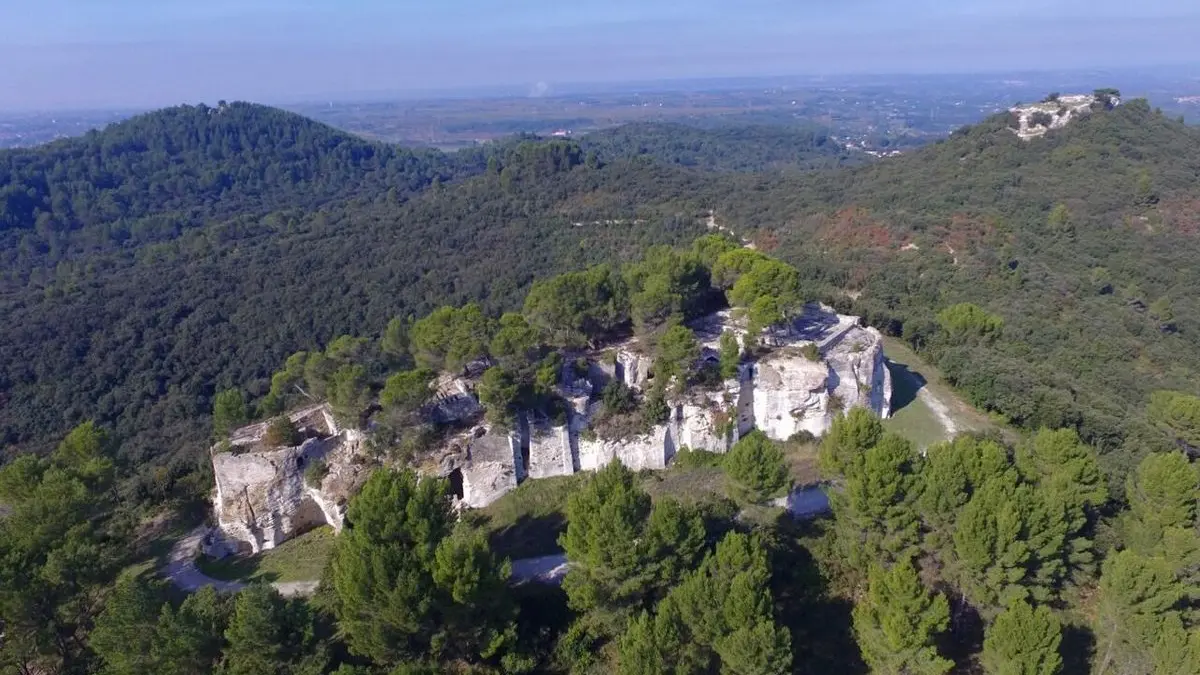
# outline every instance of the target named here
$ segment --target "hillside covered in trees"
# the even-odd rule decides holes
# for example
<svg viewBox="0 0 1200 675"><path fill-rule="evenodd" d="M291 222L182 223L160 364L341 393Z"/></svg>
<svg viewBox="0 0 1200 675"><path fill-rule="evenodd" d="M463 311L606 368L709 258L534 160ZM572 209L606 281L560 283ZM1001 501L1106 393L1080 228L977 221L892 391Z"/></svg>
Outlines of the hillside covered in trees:
<svg viewBox="0 0 1200 675"><path fill-rule="evenodd" d="M2 666L26 672L425 672L815 673L819 672L1192 673L1200 671L1195 578L1197 475L1190 456L1200 445L1200 271L1200 133L1134 100L1024 142L1001 115L918 151L861 167L804 172L759 169L822 164L823 141L799 138L759 161L741 152L765 131L715 146L687 131L629 129L578 143L521 139L451 156L368 143L295 116L250 104L170 109L87 136L0 156L0 444ZM832 484L833 519L802 526L767 517L752 499L674 505L616 466L589 477L555 512L566 528L560 542L574 563L563 590L508 587L504 554L480 531L455 524L441 485L400 470L379 472L349 508L353 536L340 538L323 589L314 601L284 600L261 588L230 598L206 593L180 600L140 575L122 576L147 513L203 497L210 487L202 451L210 439L214 394L236 386L269 403L279 364L297 351L326 355L349 345L339 335L386 341L390 328L449 304L499 328L537 281L592 265L637 260L651 245L691 242L711 218L788 264L805 299L821 298L909 342L973 402L1021 432L1017 439L963 437L923 454L857 412L841 420L822 445L822 476ZM772 475L780 455L761 445L742 451L764 470L693 455L690 460L733 475ZM384 381L379 396L402 402L407 389Z"/></svg>
<svg viewBox="0 0 1200 675"><path fill-rule="evenodd" d="M1135 456L1157 446L1158 437L1147 429L1141 414L1155 389L1181 389L1196 393L1200 359L1200 276L1193 262L1200 253L1197 178L1200 174L1200 133L1136 100L1111 110L1100 110L1036 140L1021 141L1008 129L1009 119L1000 115L917 152L849 172L810 174L803 181L759 182L753 201L732 193L718 202L718 214L764 247L858 298L840 301L876 325L904 337L936 361L947 377L977 404L1025 428L1072 426L1106 453L1106 460L1129 467ZM942 343L931 338L941 310L961 302L974 303L1004 325Z"/></svg>

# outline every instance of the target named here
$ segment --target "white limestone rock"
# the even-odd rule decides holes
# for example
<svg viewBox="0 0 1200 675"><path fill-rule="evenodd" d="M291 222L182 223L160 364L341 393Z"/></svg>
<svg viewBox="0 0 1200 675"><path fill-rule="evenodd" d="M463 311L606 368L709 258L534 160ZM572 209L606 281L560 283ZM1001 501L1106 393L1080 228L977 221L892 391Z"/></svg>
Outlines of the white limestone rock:
<svg viewBox="0 0 1200 675"><path fill-rule="evenodd" d="M653 359L648 355L642 353L630 343L616 348L615 378L634 390L641 390L648 380L653 363Z"/></svg>
<svg viewBox="0 0 1200 675"><path fill-rule="evenodd" d="M790 350L773 352L755 363L752 385L754 426L772 439L786 440L803 430L816 435L823 434L829 423L829 369L823 362L810 360L801 354Z"/></svg>
<svg viewBox="0 0 1200 675"><path fill-rule="evenodd" d="M555 425L548 420L539 420L529 421L522 415L522 427L524 451L528 459L528 478L542 478L574 474L577 469L577 456L573 453L569 430L567 424Z"/></svg>
<svg viewBox="0 0 1200 675"><path fill-rule="evenodd" d="M486 506L516 487L525 477L520 438L516 434L494 429L476 436L469 443L466 461L461 468L462 486L462 504L479 509Z"/></svg>
<svg viewBox="0 0 1200 675"><path fill-rule="evenodd" d="M634 471L646 469L664 469L678 449L671 428L667 425L657 425L649 433L626 439L605 439L593 436L582 438L578 441L580 470L591 471L600 469L615 459Z"/></svg>
<svg viewBox="0 0 1200 675"><path fill-rule="evenodd" d="M292 413L289 417L308 437L298 447L270 448L261 446L266 424L252 425L236 431L231 438L232 450L212 452L212 461L216 483L214 510L221 539L255 553L270 549L288 539L317 526L327 524L338 530L343 526L346 502L365 479L369 469L362 446L363 436L355 430L338 430L326 406L315 406ZM305 483L305 470L316 461L325 461L327 473L317 487Z"/></svg>

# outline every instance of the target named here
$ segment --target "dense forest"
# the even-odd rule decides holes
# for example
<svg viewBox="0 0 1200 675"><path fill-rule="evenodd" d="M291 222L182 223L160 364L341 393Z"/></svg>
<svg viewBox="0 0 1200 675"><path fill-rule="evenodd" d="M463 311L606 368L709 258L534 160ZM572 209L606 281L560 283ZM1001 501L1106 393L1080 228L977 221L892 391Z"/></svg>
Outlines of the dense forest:
<svg viewBox="0 0 1200 675"><path fill-rule="evenodd" d="M579 144L586 152L594 152L602 159L645 156L656 161L709 170L742 171L758 171L771 169L808 170L865 163L869 156L849 150L818 130L806 128L759 126L730 126L702 129L681 124L663 123L636 123L595 132L581 138Z"/></svg>
<svg viewBox="0 0 1200 675"><path fill-rule="evenodd" d="M801 181L758 181L753 201L733 193L720 200L717 212L766 248L853 296L837 302L927 352L953 382L978 405L1026 428L1072 426L1105 453L1105 461L1131 467L1139 454L1157 445L1141 414L1153 389L1181 389L1197 393L1196 373L1200 371L1200 306L1196 305L1200 283L1193 260L1200 251L1196 230L1197 179L1200 175L1200 133L1149 108L1144 101L1134 101L1110 111L1099 111L1043 138L1025 143L1007 130L1007 116L993 118L920 151L846 173L813 173ZM959 302L972 302L1003 320L1003 328L984 340L933 343L929 338L938 311Z"/></svg>
<svg viewBox="0 0 1200 675"><path fill-rule="evenodd" d="M263 583L222 595L210 587L184 596L138 564L139 506L121 497L113 436L91 422L76 427L46 458L27 453L0 468L0 497L10 510L0 524L0 612L6 624L0 664L13 672L399 675L417 673L725 673L759 675L826 672L939 675L950 673L1135 673L1185 675L1200 669L1200 629L1195 598L1200 472L1181 449L1147 454L1131 473L1120 497L1110 497L1099 454L1072 429L1041 429L1016 440L965 434L921 451L863 407L839 416L818 446L808 438L776 442L757 431L742 436L725 455L683 449L665 474L721 481L650 494L647 481L615 460L599 471L554 479L571 481L552 508L561 520L557 540L569 564L561 585L511 584L512 562L482 513L456 513L450 482L413 472L404 439L422 426L417 414L437 370L459 371L470 362L490 362L476 389L491 424L510 424L515 409L552 408L564 362L557 350L634 333L653 346L653 385L636 397L618 380L603 389L603 413L661 422L669 410L659 401L669 389L726 376L757 357L771 328L800 312L808 292L797 268L711 233L682 250L657 245L624 265L600 264L537 281L517 311L492 319L476 304L441 307L412 322L396 317L378 339L340 336L323 351L289 356L254 407L263 416L278 415L303 391L327 397L337 418L370 429L375 468L350 505L314 596L288 599ZM829 490L831 517L797 522L773 500L788 493L794 480L788 457L814 453ZM722 339L719 363L697 366L700 345L684 322L722 299L747 320L744 340ZM1200 397L1156 392L1145 414L1188 446L1200 438ZM933 341L988 338L1004 323L974 305L959 304L939 313ZM222 434L253 415L242 390L233 388L214 397L213 424ZM274 417L267 431L285 445L300 442L286 417Z"/></svg>
<svg viewBox="0 0 1200 675"><path fill-rule="evenodd" d="M0 154L0 438L7 460L0 472L1 667L16 672L383 673L464 672L781 673L789 672L1192 673L1200 671L1200 633L1196 627L1197 475L1188 455L1200 446L1198 293L1200 133L1135 101L1095 112L1030 142L1018 139L1002 114L910 154L858 167L803 172L845 160L826 139L803 132L693 130L662 125L614 131L578 143L521 138L452 155L372 144L282 111L241 103L162 110L79 138ZM563 509L562 546L574 564L562 590L508 587L505 555L469 522L456 524L441 485L402 471L380 471L350 506L351 536L340 538L322 590L311 602L283 599L262 587L229 598L205 592L181 599L144 575L123 574L145 515L204 498L214 396L240 386L269 413L280 366L296 351L325 355L388 337L392 327L464 322L525 333L508 313L523 306L528 327L572 341L591 334L557 322L553 275L636 260L653 246L693 242L711 217L783 263L763 277L787 281L787 298L823 299L908 342L971 401L1020 433L1011 439L963 437L923 453L857 412L842 419L822 444L822 475L832 486L833 518L806 525L750 518L771 488L744 483L775 475L784 450L753 436L727 459L690 457L730 476L729 499L681 504L648 495L635 477L617 465L580 481ZM403 349L418 365L446 365L447 346L419 339ZM610 276L579 271L563 288L606 289ZM382 400L404 401L409 380L372 382ZM667 273L683 263L665 256L650 268ZM518 368L518 385L533 387L538 373ZM667 291L668 307L693 295ZM662 309L647 300L643 322ZM511 377L491 383L512 392Z"/></svg>

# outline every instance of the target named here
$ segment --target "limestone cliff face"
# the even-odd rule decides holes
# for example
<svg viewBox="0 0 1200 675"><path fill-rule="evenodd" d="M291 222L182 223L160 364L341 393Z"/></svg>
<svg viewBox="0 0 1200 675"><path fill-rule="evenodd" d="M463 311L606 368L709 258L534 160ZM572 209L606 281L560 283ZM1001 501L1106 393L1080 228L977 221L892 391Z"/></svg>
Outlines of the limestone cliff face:
<svg viewBox="0 0 1200 675"><path fill-rule="evenodd" d="M235 432L231 440L233 450L211 454L216 484L214 510L222 540L255 553L269 549L298 534L325 523L340 531L343 524L346 502L366 477L367 469L362 450L363 437L359 431L338 429L325 406L316 406L292 413L291 418L307 437L299 446L286 448L262 448L263 425L253 425ZM318 486L310 486L305 483L305 470L315 462L324 462L328 470Z"/></svg>
<svg viewBox="0 0 1200 675"><path fill-rule="evenodd" d="M566 420L558 423L523 413L513 432L478 427L450 460L443 460L441 473L461 482L461 504L474 507L486 506L525 479L558 476L599 469L614 459L635 470L664 468L682 447L725 453L739 437L756 428L775 440L786 440L803 431L818 437L826 432L836 417L852 407L867 407L882 417L890 415L891 379L884 360L881 334L873 329L860 327L856 317L840 316L827 307L813 305L790 326L777 327L764 337L765 353L740 367L738 377L710 390L690 391L670 403L670 419L637 436L619 439L599 437L591 427L601 407L598 392L613 379L640 391L651 381L651 361L632 341L603 353L579 357L589 359L586 375L573 356L564 368L560 388L568 407ZM719 335L726 329L740 336L741 328L725 312L704 318L694 326L703 346L702 359L715 359Z"/></svg>
<svg viewBox="0 0 1200 675"><path fill-rule="evenodd" d="M800 354L780 351L770 354L755 364L752 381L747 384L751 389L754 426L772 439L785 440L803 430L818 436L825 431L829 414L829 368L824 362L812 361Z"/></svg>

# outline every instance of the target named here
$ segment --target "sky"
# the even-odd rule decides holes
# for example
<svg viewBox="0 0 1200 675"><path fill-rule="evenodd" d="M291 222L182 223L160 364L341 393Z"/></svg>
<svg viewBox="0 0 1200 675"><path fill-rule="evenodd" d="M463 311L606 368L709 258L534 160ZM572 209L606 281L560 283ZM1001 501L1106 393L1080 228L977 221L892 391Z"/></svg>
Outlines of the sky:
<svg viewBox="0 0 1200 675"><path fill-rule="evenodd" d="M282 103L343 98L400 96L507 86L530 91L567 83L622 82L683 78L872 73L947 73L1200 64L1200 3L1195 0L691 0L217 0L0 0L0 109L138 108L224 99Z"/></svg>

